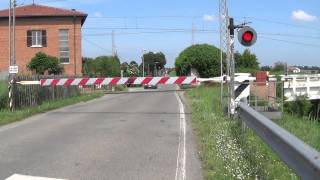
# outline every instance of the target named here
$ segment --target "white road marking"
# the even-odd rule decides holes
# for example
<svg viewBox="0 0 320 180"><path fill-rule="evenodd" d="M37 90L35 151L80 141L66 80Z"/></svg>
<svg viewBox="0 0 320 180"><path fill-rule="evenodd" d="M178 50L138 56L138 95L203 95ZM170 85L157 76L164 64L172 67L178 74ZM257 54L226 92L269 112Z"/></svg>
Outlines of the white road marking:
<svg viewBox="0 0 320 180"><path fill-rule="evenodd" d="M57 179L53 178L41 177L29 176L23 175L15 174L11 176L4 180L67 180L65 179Z"/></svg>
<svg viewBox="0 0 320 180"><path fill-rule="evenodd" d="M175 94L179 104L180 116L180 129L179 142L177 159L177 163L175 180L185 180L186 178L186 121L184 107L182 102L178 94L176 92Z"/></svg>

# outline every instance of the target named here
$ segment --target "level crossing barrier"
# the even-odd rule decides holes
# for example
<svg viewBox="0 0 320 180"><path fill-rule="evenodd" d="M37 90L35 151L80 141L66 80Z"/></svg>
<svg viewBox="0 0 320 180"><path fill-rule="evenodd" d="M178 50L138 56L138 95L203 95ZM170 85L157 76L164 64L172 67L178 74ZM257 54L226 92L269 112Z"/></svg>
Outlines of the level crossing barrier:
<svg viewBox="0 0 320 180"><path fill-rule="evenodd" d="M101 78L65 78L45 79L41 79L40 81L40 85L43 86L66 86L64 87L73 86L90 86L95 85L99 86L126 85L160 85L158 84L171 85L175 84L178 85L187 85L194 84L198 83L196 77L187 77L183 76L181 77L123 77Z"/></svg>

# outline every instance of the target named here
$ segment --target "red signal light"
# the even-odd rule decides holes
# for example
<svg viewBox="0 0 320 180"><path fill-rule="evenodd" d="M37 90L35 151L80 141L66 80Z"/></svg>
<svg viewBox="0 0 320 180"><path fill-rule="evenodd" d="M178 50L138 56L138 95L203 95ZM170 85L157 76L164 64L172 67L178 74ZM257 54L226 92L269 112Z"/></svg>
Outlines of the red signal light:
<svg viewBox="0 0 320 180"><path fill-rule="evenodd" d="M242 37L243 41L248 42L252 41L254 35L253 34L251 31L248 31L244 32L244 33Z"/></svg>
<svg viewBox="0 0 320 180"><path fill-rule="evenodd" d="M240 43L244 46L249 47L256 43L257 39L257 35L256 31L252 28L248 26L245 26L239 30L238 33L238 39Z"/></svg>

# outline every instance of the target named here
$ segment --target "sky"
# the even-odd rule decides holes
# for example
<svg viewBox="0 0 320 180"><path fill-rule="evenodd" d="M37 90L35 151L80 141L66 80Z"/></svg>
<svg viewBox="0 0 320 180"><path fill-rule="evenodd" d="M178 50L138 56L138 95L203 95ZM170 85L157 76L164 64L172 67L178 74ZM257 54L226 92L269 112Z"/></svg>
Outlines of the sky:
<svg viewBox="0 0 320 180"><path fill-rule="evenodd" d="M162 0L158 1L144 0L35 0L36 3L70 9L74 8L87 13L88 17L83 27L83 56L92 57L103 55L112 55L112 31L114 31L114 40L117 52L122 62L134 60L140 63L143 51L162 52L166 55L168 67L173 67L176 57L182 51L193 43L198 44L207 43L219 47L219 9L218 0ZM228 0L229 16L235 17L235 23L250 22L250 25L258 31L258 42L249 49L256 54L261 65L271 65L275 62L280 61L286 62L291 65L299 65L320 66L320 0L266 0L262 1L252 0ZM0 9L7 8L9 0L0 0ZM32 3L32 0L17 0L19 5L26 5ZM244 49L236 40L235 49L241 53ZM194 33L193 37L192 28Z"/></svg>

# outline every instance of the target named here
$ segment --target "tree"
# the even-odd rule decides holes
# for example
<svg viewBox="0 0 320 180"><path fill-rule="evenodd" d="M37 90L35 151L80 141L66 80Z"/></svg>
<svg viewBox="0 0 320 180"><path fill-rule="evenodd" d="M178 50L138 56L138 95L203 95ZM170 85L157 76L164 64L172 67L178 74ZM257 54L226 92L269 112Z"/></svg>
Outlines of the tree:
<svg viewBox="0 0 320 180"><path fill-rule="evenodd" d="M257 58L255 54L251 53L249 49L247 49L241 54L241 56L239 52L235 53L235 63L236 71L238 72L245 73L249 72L250 73L254 73L259 70L259 63Z"/></svg>
<svg viewBox="0 0 320 180"><path fill-rule="evenodd" d="M36 74L40 74L41 75L45 74L45 72L48 72L48 74L56 74L54 75L60 74L64 71L64 67L60 64L58 58L56 57L50 56L44 53L40 52L39 52L32 58L30 62L27 66L28 69L32 71L35 71Z"/></svg>
<svg viewBox="0 0 320 180"><path fill-rule="evenodd" d="M82 67L83 65L82 71L83 75L91 77L95 76L96 72L96 65L93 58L89 58L85 57L81 60L83 61Z"/></svg>
<svg viewBox="0 0 320 180"><path fill-rule="evenodd" d="M166 63L166 59L165 55L161 52L153 53L155 52L150 52L145 54L144 53L143 58L145 66L145 70L147 73L148 74L154 74L151 72L155 72L155 68L158 69L163 69L165 67Z"/></svg>
<svg viewBox="0 0 320 180"><path fill-rule="evenodd" d="M136 61L132 61L131 60L130 65L133 65L138 66L138 63Z"/></svg>
<svg viewBox="0 0 320 180"><path fill-rule="evenodd" d="M100 56L95 59L96 67L96 76L107 77L113 77L120 76L121 72L120 71L120 61L118 57L104 56Z"/></svg>
<svg viewBox="0 0 320 180"><path fill-rule="evenodd" d="M234 54L235 65L236 69L238 65L239 67L238 63L240 62L241 58L241 53L238 51L237 50Z"/></svg>
<svg viewBox="0 0 320 180"><path fill-rule="evenodd" d="M130 77L134 77L139 76L140 71L137 63L132 63L132 61L128 67L128 74Z"/></svg>
<svg viewBox="0 0 320 180"><path fill-rule="evenodd" d="M278 61L278 62L275 63L272 69L273 72L278 73L284 73L286 69L286 65L287 67L286 63Z"/></svg>
<svg viewBox="0 0 320 180"><path fill-rule="evenodd" d="M83 71L85 76L86 75L92 77L100 76L103 77L113 77L120 76L120 61L118 57L104 56L100 56L95 59L88 60L84 63L83 67L84 67Z"/></svg>
<svg viewBox="0 0 320 180"><path fill-rule="evenodd" d="M259 69L262 71L271 71L272 67L268 66L263 66Z"/></svg>
<svg viewBox="0 0 320 180"><path fill-rule="evenodd" d="M126 62L125 62L121 64L120 68L123 73L122 75L125 77L129 76L128 75L129 64Z"/></svg>
<svg viewBox="0 0 320 180"><path fill-rule="evenodd" d="M220 50L214 46L206 44L202 44L200 45L194 45L189 47L182 52L180 54L176 59L175 65L177 74L179 76L183 75L186 76L190 74L192 68L196 69L201 77L204 78L219 76L220 76Z"/></svg>

